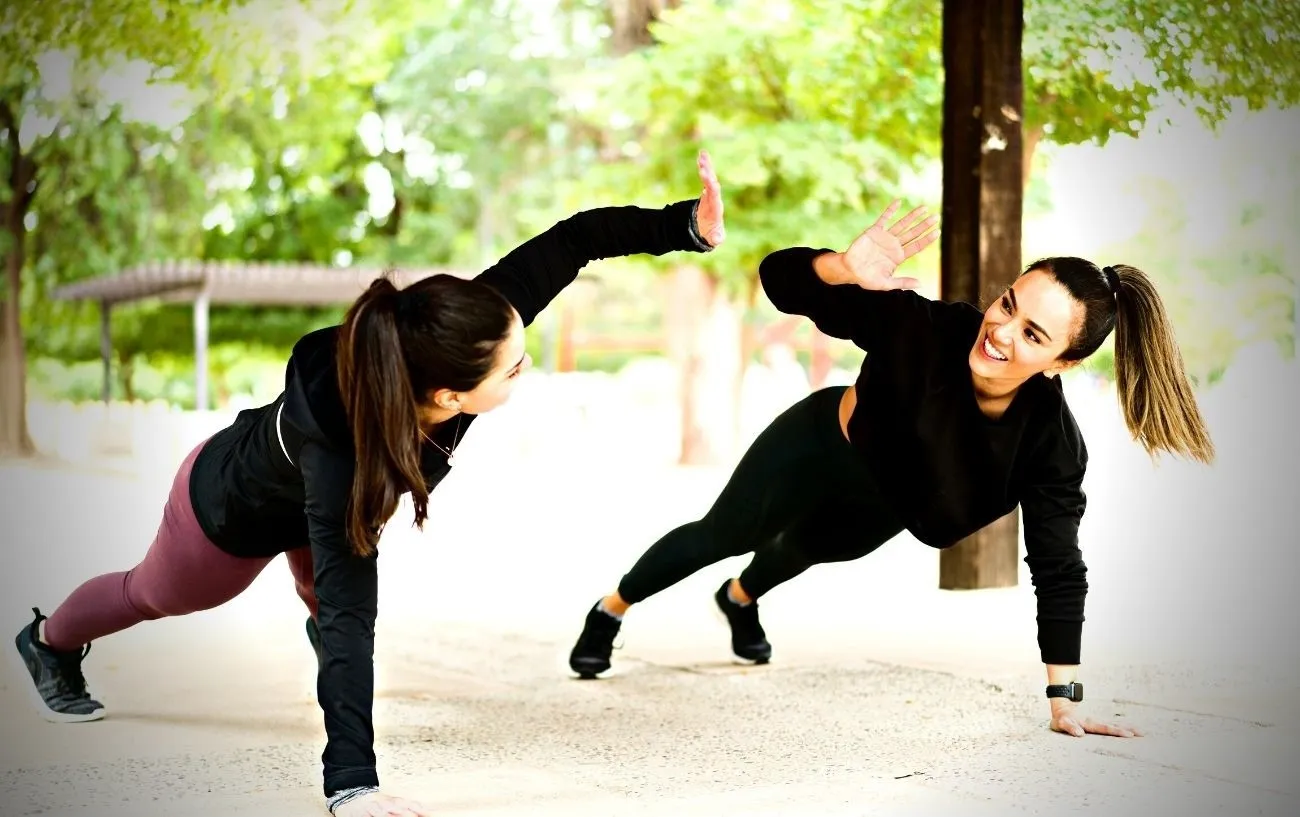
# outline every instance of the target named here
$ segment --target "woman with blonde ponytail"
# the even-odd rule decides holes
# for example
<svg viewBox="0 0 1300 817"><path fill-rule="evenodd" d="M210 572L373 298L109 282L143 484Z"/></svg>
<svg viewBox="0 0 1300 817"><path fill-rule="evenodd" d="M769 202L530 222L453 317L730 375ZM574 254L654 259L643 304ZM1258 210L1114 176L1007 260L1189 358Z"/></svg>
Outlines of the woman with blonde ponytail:
<svg viewBox="0 0 1300 817"><path fill-rule="evenodd" d="M1115 364L1117 389L1127 426L1134 438L1153 456L1166 452L1210 464L1215 457L1214 447L1199 411L1169 319L1153 283L1145 273L1131 266L1104 267L1103 272L1115 295L1116 310L1115 333ZM1071 270L1056 275L1063 282L1070 279ZM1104 303L1085 305L1100 311ZM1078 360L1088 356L1077 352L1072 359ZM1086 269L1073 274L1086 274Z"/></svg>
<svg viewBox="0 0 1300 817"><path fill-rule="evenodd" d="M457 447L477 416L505 403L520 373L529 366L523 329L593 260L628 255L710 251L724 240L722 193L706 153L697 159L702 195L661 208L607 207L579 212L525 243L472 280L437 274L399 291L387 277L377 280L352 304L342 325L309 333L297 343L288 362L284 392L269 405L241 412L232 425L194 448L177 472L158 532L142 562L132 569L91 579L72 593L47 620L38 609L14 640L45 719L61 722L97 721L105 710L89 693L80 665L92 641L148 620L211 609L241 594L274 557L284 552L309 615L307 630L318 659L318 696L328 738L323 755L325 807L337 817L424 817L433 813L426 806L380 793L372 725L374 632L377 615L377 546L383 528L405 494L411 496L417 526L426 522L428 495L449 472Z"/></svg>
<svg viewBox="0 0 1300 817"><path fill-rule="evenodd" d="M1019 507L1037 603L1038 645L1046 670L1052 729L1067 734L1137 735L1138 731L1087 717L1077 710L1083 691L1078 679L1087 579L1077 535L1086 504L1082 486L1089 455L1057 377L1091 356L1115 330L1118 389L1129 431L1145 449L1211 462L1215 452L1183 367L1168 317L1151 281L1135 267L1100 267L1079 257L1053 257L1033 262L988 308L931 300L914 293L918 280L894 276L897 266L933 242L937 220L919 208L888 226L899 205L896 201L844 252L795 246L772 253L760 265L760 281L773 304L784 313L808 316L825 334L852 341L867 353L855 385L817 390L775 419L745 453L714 505L703 517L671 530L648 549L622 578L615 590L596 601L570 654L571 670L587 679L609 670L612 646L627 609L719 560L753 553L749 566L716 589L714 601L729 623L732 653L745 660L766 664L773 651L758 617L758 598L816 564L856 560L905 530L935 549L950 547Z"/></svg>

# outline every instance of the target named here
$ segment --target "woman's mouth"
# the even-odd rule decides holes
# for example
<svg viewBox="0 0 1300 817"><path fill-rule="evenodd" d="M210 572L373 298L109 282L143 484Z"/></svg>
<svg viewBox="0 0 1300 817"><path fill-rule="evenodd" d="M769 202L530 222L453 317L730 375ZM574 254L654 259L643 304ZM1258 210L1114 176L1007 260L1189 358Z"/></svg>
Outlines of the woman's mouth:
<svg viewBox="0 0 1300 817"><path fill-rule="evenodd" d="M981 345L981 349L984 356L996 362L1005 362L1009 359L999 352L991 343L987 335L986 335Z"/></svg>

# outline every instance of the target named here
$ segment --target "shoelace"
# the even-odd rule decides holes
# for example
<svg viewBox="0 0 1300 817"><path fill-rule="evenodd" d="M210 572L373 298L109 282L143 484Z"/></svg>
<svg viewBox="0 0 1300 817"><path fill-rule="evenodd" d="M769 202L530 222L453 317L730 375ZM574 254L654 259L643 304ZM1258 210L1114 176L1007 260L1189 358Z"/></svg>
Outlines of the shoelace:
<svg viewBox="0 0 1300 817"><path fill-rule="evenodd" d="M89 654L91 645L87 644L81 650L69 653L57 654L56 661L59 668L62 685L67 692L77 696L84 696L87 691L87 684L81 668L83 659Z"/></svg>

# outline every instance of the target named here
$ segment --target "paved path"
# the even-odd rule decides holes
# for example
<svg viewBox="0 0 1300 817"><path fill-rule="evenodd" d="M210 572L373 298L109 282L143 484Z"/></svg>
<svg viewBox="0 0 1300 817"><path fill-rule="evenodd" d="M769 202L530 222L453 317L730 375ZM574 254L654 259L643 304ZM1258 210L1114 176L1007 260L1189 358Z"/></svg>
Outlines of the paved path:
<svg viewBox="0 0 1300 817"><path fill-rule="evenodd" d="M822 815L915 814L1300 815L1300 662L1294 634L1294 503L1283 502L1273 478L1260 490L1242 490L1231 461L1211 480L1187 469L1096 480L1085 536L1093 585L1084 648L1089 711L1135 723L1150 733L1143 739L1067 738L1047 730L1029 587L964 595L937 592L936 555L904 537L859 563L816 569L764 600L764 619L777 651L772 666L748 669L728 661L725 632L708 606L710 593L739 562L714 566L634 610L626 622L614 677L597 683L571 680L563 661L586 610L656 535L707 506L726 473L694 471L617 472L579 460L556 473L553 458L502 471L497 453L485 449L436 494L433 521L422 536L395 528L384 548L376 712L381 774L392 791L424 799L444 815ZM86 664L93 689L113 710L105 722L71 726L46 725L31 714L11 674L0 677L0 813L7 815L185 817L322 814L316 783L323 732L313 695L312 658L285 565L277 561L247 594L221 610L146 625L97 643ZM151 537L166 484L165 468L145 478L5 465L0 503L10 564L0 578L0 615L7 640L35 603L48 610L81 580L97 572L129 567Z"/></svg>

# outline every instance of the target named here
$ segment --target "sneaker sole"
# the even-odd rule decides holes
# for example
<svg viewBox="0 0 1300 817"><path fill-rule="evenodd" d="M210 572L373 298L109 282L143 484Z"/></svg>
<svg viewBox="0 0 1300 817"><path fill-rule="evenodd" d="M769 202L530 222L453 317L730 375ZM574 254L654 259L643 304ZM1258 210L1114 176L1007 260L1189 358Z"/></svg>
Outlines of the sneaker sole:
<svg viewBox="0 0 1300 817"><path fill-rule="evenodd" d="M568 668L571 674L575 676L580 680L599 680L602 675L611 672L612 666L602 669L578 669L569 664Z"/></svg>
<svg viewBox="0 0 1300 817"><path fill-rule="evenodd" d="M73 714L56 712L47 705L32 680L31 674L16 645L11 642L10 647L6 651L9 657L9 663L12 670L20 674L30 705L34 707L38 715L47 722L64 724L92 722L103 719L107 713L104 707L89 714Z"/></svg>
<svg viewBox="0 0 1300 817"><path fill-rule="evenodd" d="M573 680L599 680L613 676L618 674L618 670L611 656L610 666L604 669L599 670L592 668L575 668L572 664L570 658L566 655L564 659L564 668Z"/></svg>
<svg viewBox="0 0 1300 817"><path fill-rule="evenodd" d="M730 635L731 629L731 625L729 620L726 615L720 607L716 598L712 598L710 606L716 618L720 621ZM733 657L747 665L759 666L769 664L771 659L771 655L761 658L753 659L738 655L732 650Z"/></svg>

